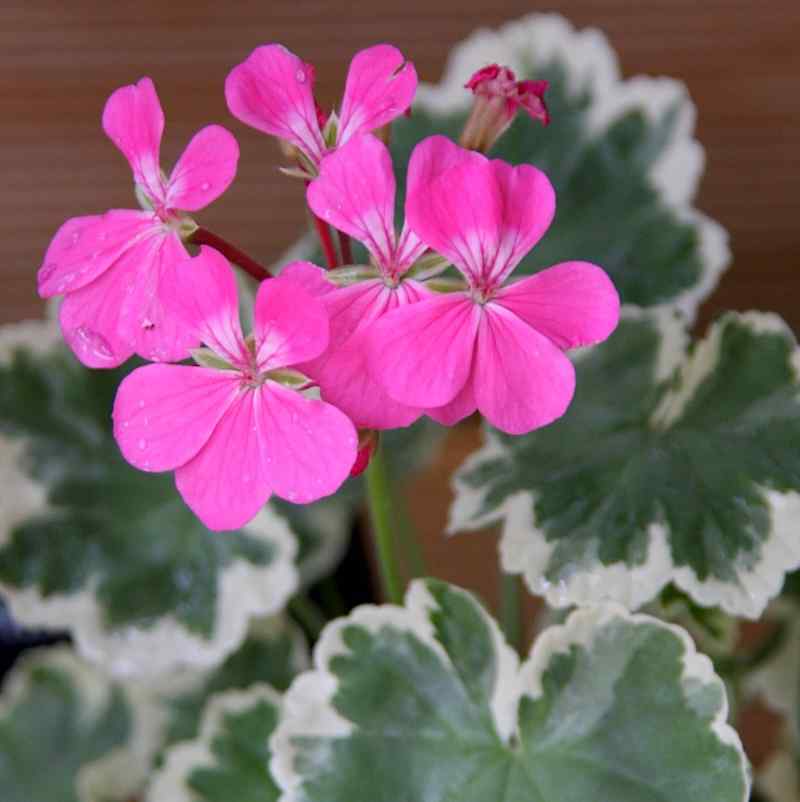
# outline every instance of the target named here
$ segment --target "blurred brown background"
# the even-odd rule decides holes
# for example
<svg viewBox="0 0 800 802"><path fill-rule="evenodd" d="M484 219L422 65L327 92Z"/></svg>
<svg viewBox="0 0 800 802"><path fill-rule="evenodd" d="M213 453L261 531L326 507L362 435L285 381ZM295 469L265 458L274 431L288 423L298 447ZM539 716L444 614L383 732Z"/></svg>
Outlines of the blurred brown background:
<svg viewBox="0 0 800 802"><path fill-rule="evenodd" d="M422 80L437 81L449 48L477 27L495 25L533 11L559 11L579 27L594 26L604 30L618 53L624 74L664 74L683 79L700 110L697 134L707 151L707 170L697 205L730 230L735 261L702 315L701 326L720 308L760 308L778 311L800 332L799 200L800 130L799 0L592 0L568 0L553 6L515 0L500 5L478 0L380 0L356 6L299 0L248 2L50 2L5 2L0 9L0 240L3 254L0 323L39 314L41 306L35 295L35 274L50 237L67 217L134 205L129 168L100 130L100 113L111 90L149 74L156 82L168 120L162 162L169 166L198 126L218 121L232 128L241 143L240 175L232 188L199 219L267 264L296 238L304 222L300 186L275 172L280 155L271 141L229 117L222 94L226 73L260 43L279 40L317 66L319 100L330 106L337 99L350 57L356 49L388 39L415 63ZM477 432L469 426L451 433L447 452L409 488L415 520L425 535L427 556L438 574L493 595L496 575L493 537L467 534L447 543L440 535L445 520L449 474L477 444Z"/></svg>

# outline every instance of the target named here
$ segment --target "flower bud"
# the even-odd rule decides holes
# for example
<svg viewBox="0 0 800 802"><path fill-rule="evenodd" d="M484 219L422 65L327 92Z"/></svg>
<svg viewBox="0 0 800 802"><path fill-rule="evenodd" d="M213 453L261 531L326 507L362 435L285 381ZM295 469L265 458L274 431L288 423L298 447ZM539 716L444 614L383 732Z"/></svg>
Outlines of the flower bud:
<svg viewBox="0 0 800 802"><path fill-rule="evenodd" d="M534 120L539 120L546 126L549 122L549 114L544 99L544 94L548 87L548 81L523 80L517 81L514 72L509 68L493 64L478 70L464 86L475 94L475 102L460 139L460 144L466 148L486 153L509 127L520 107Z"/></svg>
<svg viewBox="0 0 800 802"><path fill-rule="evenodd" d="M354 477L360 475L366 470L373 455L379 444L379 432L375 430L366 429L364 430L359 430L358 450L356 459L351 469L350 476Z"/></svg>

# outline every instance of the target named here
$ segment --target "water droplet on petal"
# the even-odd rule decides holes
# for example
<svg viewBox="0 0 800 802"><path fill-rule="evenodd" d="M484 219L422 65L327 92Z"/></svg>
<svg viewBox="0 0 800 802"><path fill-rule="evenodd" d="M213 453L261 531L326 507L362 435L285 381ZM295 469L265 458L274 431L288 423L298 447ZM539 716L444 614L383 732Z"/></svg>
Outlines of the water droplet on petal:
<svg viewBox="0 0 800 802"><path fill-rule="evenodd" d="M141 325L142 329L147 330L152 330L155 326L154 322L147 317L143 317L141 321Z"/></svg>
<svg viewBox="0 0 800 802"><path fill-rule="evenodd" d="M86 326L79 326L74 333L74 340L76 345L85 355L107 360L114 358L114 353L107 340L100 334L90 329Z"/></svg>
<svg viewBox="0 0 800 802"><path fill-rule="evenodd" d="M142 399L140 399L138 403L139 409L144 408L145 404L144 400Z"/></svg>
<svg viewBox="0 0 800 802"><path fill-rule="evenodd" d="M102 231L99 235L99 239L102 241L106 241L108 238L108 233L104 231Z"/></svg>
<svg viewBox="0 0 800 802"><path fill-rule="evenodd" d="M43 283L49 280L58 268L58 263L52 262L44 265L39 272L39 281Z"/></svg>
<svg viewBox="0 0 800 802"><path fill-rule="evenodd" d="M210 183L208 182L204 182L201 186L201 190L204 191L208 191L210 188Z"/></svg>
<svg viewBox="0 0 800 802"><path fill-rule="evenodd" d="M305 70L301 68L297 70L296 74L296 78L299 83L305 83L306 79L306 74Z"/></svg>
<svg viewBox="0 0 800 802"><path fill-rule="evenodd" d="M147 441L141 438L138 442L138 446L140 450L144 450L147 446Z"/></svg>
<svg viewBox="0 0 800 802"><path fill-rule="evenodd" d="M80 231L76 231L72 233L72 243L75 244L79 241L80 237Z"/></svg>

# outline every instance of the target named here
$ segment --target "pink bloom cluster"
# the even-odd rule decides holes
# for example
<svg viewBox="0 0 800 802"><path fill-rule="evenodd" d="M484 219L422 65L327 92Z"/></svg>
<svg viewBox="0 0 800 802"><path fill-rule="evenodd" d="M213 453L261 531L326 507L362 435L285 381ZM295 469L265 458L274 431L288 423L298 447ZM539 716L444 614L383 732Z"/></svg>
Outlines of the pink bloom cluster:
<svg viewBox="0 0 800 802"><path fill-rule="evenodd" d="M555 193L545 174L530 165L514 167L433 136L416 145L408 167L404 222L398 231L394 218L396 188L390 152L372 132L408 110L416 89L416 72L395 48L383 44L358 53L351 64L339 113L323 120L313 94L313 69L280 45L258 47L226 80L226 96L233 115L295 147L299 166L310 179L307 203L318 219L364 244L371 264L326 271L308 262L295 262L257 289L253 333L246 338L240 326L235 278L225 256L206 246L192 259L185 247L197 226L188 215L212 202L233 180L239 150L231 134L216 125L202 129L191 142L168 179L160 170L158 155L164 116L149 78L113 93L102 117L105 130L130 162L144 211L120 211L70 220L55 235L38 276L41 295L65 294L59 315L65 338L81 361L92 367L112 367L135 352L154 362L175 362L192 355L197 365L151 364L133 371L120 385L113 413L115 435L125 459L144 471L175 471L176 486L188 505L211 529L235 529L251 519L272 494L303 504L335 492L350 473L363 470L376 443L373 431L408 425L424 414L448 426L478 410L497 428L517 435L550 423L566 411L574 391L574 369L563 351L604 340L618 324L619 299L603 269L586 262L566 262L519 281L509 281L512 271L547 230L555 211ZM473 77L471 88L508 106L514 74L493 67ZM515 105L526 105L524 82L515 82Z"/></svg>

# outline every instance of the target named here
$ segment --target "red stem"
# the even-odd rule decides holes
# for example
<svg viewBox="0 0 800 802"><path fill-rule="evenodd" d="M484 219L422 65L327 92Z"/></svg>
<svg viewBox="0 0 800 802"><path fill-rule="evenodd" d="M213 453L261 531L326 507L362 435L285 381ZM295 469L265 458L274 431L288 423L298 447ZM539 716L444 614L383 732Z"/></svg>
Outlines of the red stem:
<svg viewBox="0 0 800 802"><path fill-rule="evenodd" d="M353 259L350 236L340 230L338 233L339 238L340 250L342 258L342 264L349 265L353 264Z"/></svg>
<svg viewBox="0 0 800 802"><path fill-rule="evenodd" d="M337 267L338 261L330 229L327 223L311 212L311 215L314 221L329 269Z"/></svg>
<svg viewBox="0 0 800 802"><path fill-rule="evenodd" d="M191 242L198 245L208 245L214 248L224 255L228 260L236 264L257 281L262 281L272 276L267 269L243 252L219 236L204 228L200 227L190 237Z"/></svg>

